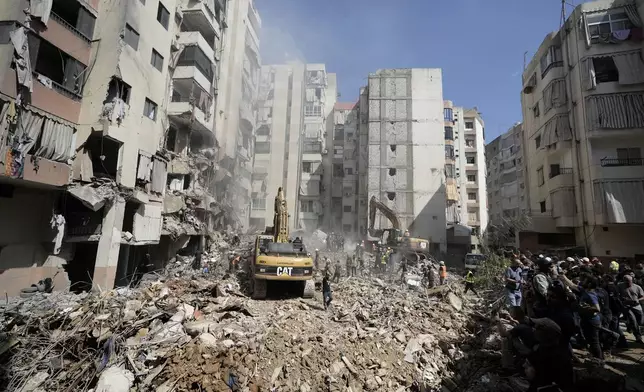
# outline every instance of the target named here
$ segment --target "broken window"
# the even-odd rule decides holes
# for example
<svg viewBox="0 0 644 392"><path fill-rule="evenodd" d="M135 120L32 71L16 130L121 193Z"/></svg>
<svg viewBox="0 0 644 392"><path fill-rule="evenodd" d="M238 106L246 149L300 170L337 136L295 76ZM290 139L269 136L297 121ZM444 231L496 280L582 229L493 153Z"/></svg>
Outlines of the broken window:
<svg viewBox="0 0 644 392"><path fill-rule="evenodd" d="M115 179L118 171L118 166L120 153L121 143L108 137L104 136L100 133L92 133L88 138L84 145L84 149L90 157L92 164L94 177L107 177Z"/></svg>
<svg viewBox="0 0 644 392"><path fill-rule="evenodd" d="M158 4L157 16L157 20L167 31L169 27L169 25L170 14L167 8L163 6L163 5L160 1Z"/></svg>
<svg viewBox="0 0 644 392"><path fill-rule="evenodd" d="M168 131L166 138L165 148L170 151L176 152L175 150L177 138L177 129L171 126Z"/></svg>
<svg viewBox="0 0 644 392"><path fill-rule="evenodd" d="M126 24L125 29L124 36L123 38L125 42L135 50L138 50L139 39L140 37L139 33L131 26L128 24Z"/></svg>
<svg viewBox="0 0 644 392"><path fill-rule="evenodd" d="M139 155L138 162L136 179L138 184L144 185L151 182L152 165L152 156L146 153L140 152Z"/></svg>
<svg viewBox="0 0 644 392"><path fill-rule="evenodd" d="M396 196L395 192L387 192L387 198L391 201L393 201L394 200Z"/></svg>
<svg viewBox="0 0 644 392"><path fill-rule="evenodd" d="M397 171L396 168L389 168L388 171L389 176L395 176Z"/></svg>
<svg viewBox="0 0 644 392"><path fill-rule="evenodd" d="M94 31L96 19L95 16L82 6L78 0L56 0L52 2L51 14L51 18L60 22L60 24L78 34L79 33L88 41L92 39Z"/></svg>
<svg viewBox="0 0 644 392"><path fill-rule="evenodd" d="M72 99L79 100L83 85L86 66L48 42L32 34L28 34L28 40L31 63L35 72L54 82L50 87Z"/></svg>
<svg viewBox="0 0 644 392"><path fill-rule="evenodd" d="M154 49L152 49L151 61L151 65L159 71L162 72L163 64L164 60L163 56L161 56L159 52L158 52Z"/></svg>
<svg viewBox="0 0 644 392"><path fill-rule="evenodd" d="M138 203L131 201L127 201L125 207L123 222L122 231L125 232L133 233L134 225L134 217L139 207Z"/></svg>
<svg viewBox="0 0 644 392"><path fill-rule="evenodd" d="M398 147L394 144L393 144L389 146L391 151L392 152L396 152L396 147Z"/></svg>
<svg viewBox="0 0 644 392"><path fill-rule="evenodd" d="M111 102L116 98L120 99L126 103L129 103L130 94L131 90L131 86L120 79L114 76L113 76L109 83L107 96L103 103L107 103Z"/></svg>
<svg viewBox="0 0 644 392"><path fill-rule="evenodd" d="M210 60L198 46L194 45L185 47L179 57L177 62L177 66L193 66L197 68L209 81L212 81L214 76L213 64Z"/></svg>
<svg viewBox="0 0 644 392"><path fill-rule="evenodd" d="M143 115L148 118L154 121L156 121L157 113L157 108L158 108L157 104L150 100L150 99L146 98L145 100L144 109Z"/></svg>
<svg viewBox="0 0 644 392"><path fill-rule="evenodd" d="M619 75L618 70L612 57L593 57L592 59L595 72L596 82L598 83L613 82L617 82L619 79Z"/></svg>

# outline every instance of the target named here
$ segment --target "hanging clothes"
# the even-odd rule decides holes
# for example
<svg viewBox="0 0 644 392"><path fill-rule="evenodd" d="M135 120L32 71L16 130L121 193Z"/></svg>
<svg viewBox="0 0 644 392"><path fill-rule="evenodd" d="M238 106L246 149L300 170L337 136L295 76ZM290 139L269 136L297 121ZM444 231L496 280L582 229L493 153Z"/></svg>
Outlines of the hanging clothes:
<svg viewBox="0 0 644 392"><path fill-rule="evenodd" d="M56 231L56 235L54 239L54 247L53 254L57 256L60 252L62 246L62 242L65 232L65 228L66 220L62 214L54 214L50 221L50 227Z"/></svg>

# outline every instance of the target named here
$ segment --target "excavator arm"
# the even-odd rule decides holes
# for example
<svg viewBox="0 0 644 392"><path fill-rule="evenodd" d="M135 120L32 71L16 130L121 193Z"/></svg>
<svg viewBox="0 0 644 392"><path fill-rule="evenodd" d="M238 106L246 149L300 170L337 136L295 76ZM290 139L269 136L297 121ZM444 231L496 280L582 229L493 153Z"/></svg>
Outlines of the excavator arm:
<svg viewBox="0 0 644 392"><path fill-rule="evenodd" d="M283 189L280 187L278 190L277 196L275 197L274 214L273 228L274 242L280 243L284 243L288 242L289 238L288 217L288 212L286 200L284 196Z"/></svg>
<svg viewBox="0 0 644 392"><path fill-rule="evenodd" d="M369 208L369 233L373 233L375 223L376 211L380 210L383 215L392 223L392 227L397 230L400 230L400 222L396 215L394 211L381 202L376 200L375 195L370 199Z"/></svg>

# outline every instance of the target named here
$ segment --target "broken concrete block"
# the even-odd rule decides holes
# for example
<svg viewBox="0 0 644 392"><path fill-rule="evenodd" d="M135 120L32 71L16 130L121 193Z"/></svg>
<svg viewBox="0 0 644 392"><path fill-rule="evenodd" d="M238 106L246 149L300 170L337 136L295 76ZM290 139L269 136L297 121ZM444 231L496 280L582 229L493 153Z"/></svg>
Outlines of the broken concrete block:
<svg viewBox="0 0 644 392"><path fill-rule="evenodd" d="M134 381L134 375L128 370L113 366L106 369L101 373L95 391L98 392L128 392L132 386Z"/></svg>
<svg viewBox="0 0 644 392"><path fill-rule="evenodd" d="M451 292L450 291L447 295L447 297L448 301L453 308L458 311L461 311L463 303L462 304L462 299L458 297L458 296Z"/></svg>
<svg viewBox="0 0 644 392"><path fill-rule="evenodd" d="M186 206L183 195L166 195L164 199L163 208L164 208L163 213L166 214L173 214L178 212L187 207Z"/></svg>
<svg viewBox="0 0 644 392"><path fill-rule="evenodd" d="M197 321L186 323L184 327L187 333L192 336L197 336L204 333L208 333L212 327L216 325L215 322L203 320L204 321Z"/></svg>
<svg viewBox="0 0 644 392"><path fill-rule="evenodd" d="M216 347L218 342L214 335L213 335L209 333L203 333L198 336L198 338L199 344L205 347L213 348Z"/></svg>

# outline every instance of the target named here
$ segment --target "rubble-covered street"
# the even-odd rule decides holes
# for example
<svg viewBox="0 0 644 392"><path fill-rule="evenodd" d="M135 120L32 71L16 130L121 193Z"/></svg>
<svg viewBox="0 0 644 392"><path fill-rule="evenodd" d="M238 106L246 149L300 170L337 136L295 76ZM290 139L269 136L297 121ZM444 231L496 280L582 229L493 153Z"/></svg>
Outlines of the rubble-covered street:
<svg viewBox="0 0 644 392"><path fill-rule="evenodd" d="M162 274L145 276L138 288L123 288L97 293L75 295L70 293L38 294L26 299L8 299L0 309L2 378L0 389L12 391L127 391L131 390L184 391L321 391L370 391L436 390L460 382L454 375L456 361L462 362L466 354L459 345L473 334L468 328L474 298L461 298L453 293L462 289L458 281L441 289L417 290L373 277L344 278L334 286L332 309L324 311L319 290L314 299L278 298L261 301L251 300L244 292L245 271L240 270L235 277L226 273L228 262L223 251L210 253L205 258L211 269L207 273L192 270L189 258L179 258Z"/></svg>

